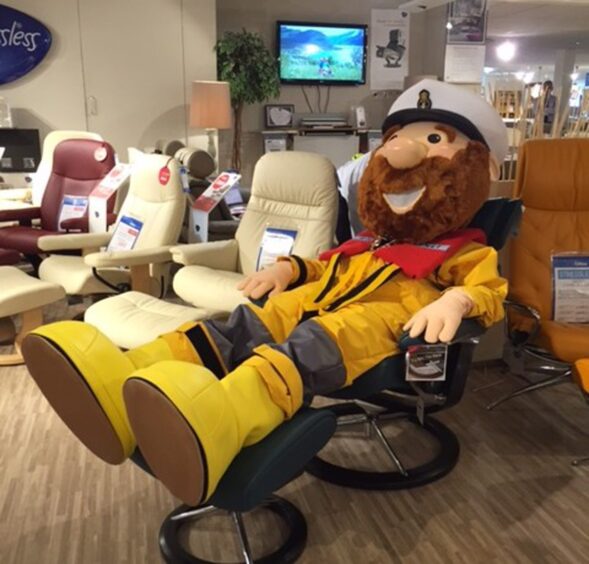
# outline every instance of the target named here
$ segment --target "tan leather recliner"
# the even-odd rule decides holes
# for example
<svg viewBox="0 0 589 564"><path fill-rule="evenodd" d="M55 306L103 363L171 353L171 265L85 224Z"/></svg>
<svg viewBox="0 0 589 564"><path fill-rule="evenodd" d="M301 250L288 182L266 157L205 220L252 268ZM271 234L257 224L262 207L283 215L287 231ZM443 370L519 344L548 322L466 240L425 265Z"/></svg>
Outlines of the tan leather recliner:
<svg viewBox="0 0 589 564"><path fill-rule="evenodd" d="M525 208L519 234L510 244L508 315L508 338L503 355L512 373L526 377L531 374L542 375L543 379L532 378L523 386L489 404L489 410L516 396L570 380L572 376L572 363L589 355L589 328L586 324L555 321L553 315L552 255L577 252L585 254L589 248L589 232L586 227L589 214L589 139L581 138L562 139L534 139L525 143L519 153L514 191L514 196L521 199Z"/></svg>
<svg viewBox="0 0 589 564"><path fill-rule="evenodd" d="M177 243L184 215L186 199L182 189L178 162L165 155L146 155L139 156L133 167L129 190L114 227L107 233L78 234L41 237L38 246L48 252L79 250L85 256L73 256L53 254L42 262L39 269L39 277L43 280L60 284L69 295L82 295L116 293L121 285L130 285L133 289L158 296L165 287L169 265L171 261L170 246ZM125 217L140 221L142 226L132 249L97 252L101 247L108 245L121 220ZM161 171L167 167L169 171L169 180L162 182Z"/></svg>
<svg viewBox="0 0 589 564"><path fill-rule="evenodd" d="M258 162L255 167L250 200L234 239L229 240L172 247L173 260L185 266L178 271L173 280L173 288L177 295L193 306L227 312L231 312L236 306L245 301L236 286L243 276L255 271L262 238L267 227L297 231L292 253L306 257L314 257L333 245L338 208L338 196L335 169L328 159L318 154L287 151L266 154Z"/></svg>

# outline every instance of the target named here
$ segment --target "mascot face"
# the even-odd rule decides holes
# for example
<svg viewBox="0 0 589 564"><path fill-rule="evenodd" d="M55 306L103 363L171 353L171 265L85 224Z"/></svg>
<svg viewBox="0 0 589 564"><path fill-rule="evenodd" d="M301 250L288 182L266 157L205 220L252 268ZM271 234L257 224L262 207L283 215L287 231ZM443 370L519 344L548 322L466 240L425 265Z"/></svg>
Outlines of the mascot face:
<svg viewBox="0 0 589 564"><path fill-rule="evenodd" d="M385 135L383 143L371 159L361 179L359 193L359 213L363 224L375 234L386 239L404 241L418 244L427 242L441 235L466 226L489 196L492 165L488 148L480 142L472 141L452 127L434 122L417 122L401 127L393 127Z"/></svg>

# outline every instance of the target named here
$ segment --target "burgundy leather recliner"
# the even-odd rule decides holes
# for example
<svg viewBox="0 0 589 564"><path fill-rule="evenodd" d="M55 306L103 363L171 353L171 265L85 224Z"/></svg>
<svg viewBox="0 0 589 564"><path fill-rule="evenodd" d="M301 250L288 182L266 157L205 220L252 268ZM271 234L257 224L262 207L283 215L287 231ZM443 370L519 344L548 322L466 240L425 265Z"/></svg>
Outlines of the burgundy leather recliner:
<svg viewBox="0 0 589 564"><path fill-rule="evenodd" d="M64 196L88 196L99 183L115 165L115 155L113 147L108 142L85 139L68 139L58 144L54 151L52 171L40 207L0 210L0 222L18 222L19 225L0 228L0 249L11 250L21 253L35 264L35 257L42 252L36 244L40 236L55 235L69 231L88 231L88 217L74 218L62 222L60 227L58 223ZM107 208L111 221L115 219L112 214L116 198L110 198ZM33 220L40 220L40 226L32 225Z"/></svg>

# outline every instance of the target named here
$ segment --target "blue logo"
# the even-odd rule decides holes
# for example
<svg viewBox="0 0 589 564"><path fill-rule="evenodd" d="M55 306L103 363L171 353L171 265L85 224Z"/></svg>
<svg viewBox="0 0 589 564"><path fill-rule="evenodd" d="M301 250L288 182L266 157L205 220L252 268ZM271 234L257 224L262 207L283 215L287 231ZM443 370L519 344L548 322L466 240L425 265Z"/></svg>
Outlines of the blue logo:
<svg viewBox="0 0 589 564"><path fill-rule="evenodd" d="M0 5L0 84L5 84L14 81L30 72L40 63L49 51L52 40L50 31L40 22L24 13L6 6Z"/></svg>

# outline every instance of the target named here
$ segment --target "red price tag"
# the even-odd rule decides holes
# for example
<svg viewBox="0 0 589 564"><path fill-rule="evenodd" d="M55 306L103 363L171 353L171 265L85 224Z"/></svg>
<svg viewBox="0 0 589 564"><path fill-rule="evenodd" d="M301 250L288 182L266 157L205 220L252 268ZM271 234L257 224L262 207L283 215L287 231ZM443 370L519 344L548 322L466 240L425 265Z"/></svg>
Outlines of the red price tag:
<svg viewBox="0 0 589 564"><path fill-rule="evenodd" d="M170 169L166 166L164 166L159 172L159 180L160 184L164 185L164 186L169 182L171 174L170 173Z"/></svg>

